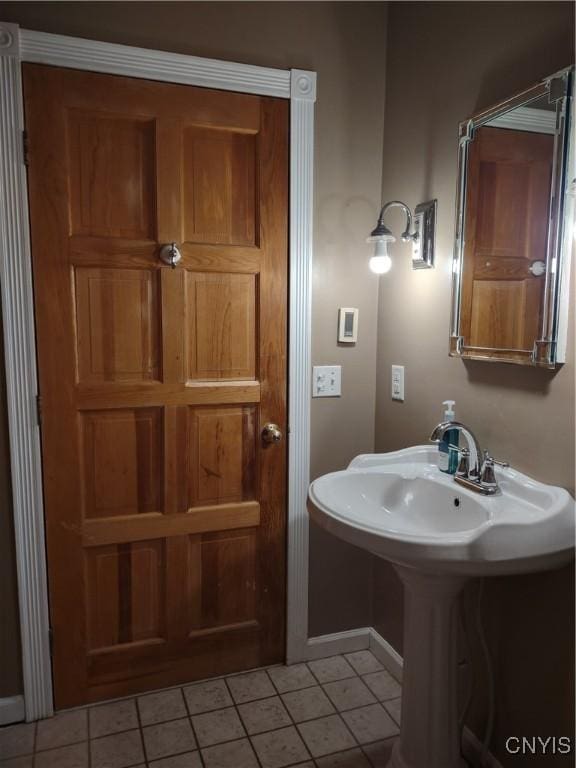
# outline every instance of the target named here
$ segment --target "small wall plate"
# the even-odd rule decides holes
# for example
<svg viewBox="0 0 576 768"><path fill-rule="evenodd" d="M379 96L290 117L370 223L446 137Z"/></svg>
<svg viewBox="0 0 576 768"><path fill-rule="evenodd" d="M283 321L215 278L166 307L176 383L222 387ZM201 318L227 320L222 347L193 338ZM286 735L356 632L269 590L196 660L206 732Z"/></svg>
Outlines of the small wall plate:
<svg viewBox="0 0 576 768"><path fill-rule="evenodd" d="M346 308L344 307L339 309L338 336L338 342L343 343L357 343L358 327L358 316L359 310L356 308Z"/></svg>
<svg viewBox="0 0 576 768"><path fill-rule="evenodd" d="M436 222L437 200L434 200L418 204L415 209L414 214L414 229L419 235L418 239L413 243L412 262L413 269L433 268L434 264L435 236Z"/></svg>

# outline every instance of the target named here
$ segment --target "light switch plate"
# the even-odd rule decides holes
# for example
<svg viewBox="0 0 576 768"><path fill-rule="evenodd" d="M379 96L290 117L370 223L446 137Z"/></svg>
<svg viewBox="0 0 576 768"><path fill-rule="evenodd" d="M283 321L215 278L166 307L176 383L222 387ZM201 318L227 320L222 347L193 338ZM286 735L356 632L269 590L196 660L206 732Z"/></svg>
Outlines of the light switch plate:
<svg viewBox="0 0 576 768"><path fill-rule="evenodd" d="M404 401L404 366L398 365L392 365L391 370L391 396L393 400Z"/></svg>
<svg viewBox="0 0 576 768"><path fill-rule="evenodd" d="M313 397L336 397L341 396L341 366L337 365L331 366L313 366Z"/></svg>

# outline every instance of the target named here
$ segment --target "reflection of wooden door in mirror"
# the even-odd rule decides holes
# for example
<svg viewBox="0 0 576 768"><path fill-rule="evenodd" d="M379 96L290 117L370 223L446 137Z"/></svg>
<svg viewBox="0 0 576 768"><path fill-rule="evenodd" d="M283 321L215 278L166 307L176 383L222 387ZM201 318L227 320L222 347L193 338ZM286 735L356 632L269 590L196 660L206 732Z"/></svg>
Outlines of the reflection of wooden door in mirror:
<svg viewBox="0 0 576 768"><path fill-rule="evenodd" d="M554 136L490 127L483 127L477 130L469 149L465 222L465 244L462 281L461 332L465 348L492 348L500 350L532 350L540 325L545 275L534 275L530 270L534 261L545 261Z"/></svg>
<svg viewBox="0 0 576 768"><path fill-rule="evenodd" d="M286 430L288 103L283 100L26 64L24 70L26 121L30 147L29 184L40 385L43 402L42 441L56 706L60 708L282 661L284 657L286 444L265 446L259 436L262 425L270 420ZM174 270L159 259L160 245L175 241L183 256Z"/></svg>

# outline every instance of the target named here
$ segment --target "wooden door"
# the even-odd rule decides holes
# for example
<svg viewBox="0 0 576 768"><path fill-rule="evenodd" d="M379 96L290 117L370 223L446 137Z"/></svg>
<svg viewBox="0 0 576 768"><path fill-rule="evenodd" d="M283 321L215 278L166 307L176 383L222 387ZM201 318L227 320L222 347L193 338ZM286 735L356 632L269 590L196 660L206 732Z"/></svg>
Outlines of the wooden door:
<svg viewBox="0 0 576 768"><path fill-rule="evenodd" d="M287 102L275 99L33 65L24 65L26 126L29 143L29 186L42 422L42 443L56 706L64 707L281 661L284 655L286 444L265 445L260 437L264 423L275 421L286 434L287 238ZM175 241L183 257L174 269L159 260L160 246Z"/></svg>
<svg viewBox="0 0 576 768"><path fill-rule="evenodd" d="M462 308L462 333L466 347L532 351L540 325L545 276L533 274L530 269L534 261L546 261L550 187L554 136L499 128L483 127L477 131L469 150Z"/></svg>

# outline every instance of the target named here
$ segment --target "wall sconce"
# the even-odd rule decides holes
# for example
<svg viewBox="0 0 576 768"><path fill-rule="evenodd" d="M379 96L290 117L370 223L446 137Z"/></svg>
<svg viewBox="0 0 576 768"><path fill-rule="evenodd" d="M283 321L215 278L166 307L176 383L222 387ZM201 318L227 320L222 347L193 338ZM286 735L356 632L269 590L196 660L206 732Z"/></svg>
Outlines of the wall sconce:
<svg viewBox="0 0 576 768"><path fill-rule="evenodd" d="M433 267L437 200L433 200L416 206L414 214L414 231L411 232L413 218L410 208L401 201L392 201L385 204L382 208L375 228L367 239L368 243L374 243L374 254L369 263L370 269L377 274L386 274L392 266L392 260L388 252L389 244L395 242L395 238L384 222L384 216L388 209L394 207L400 207L406 213L406 227L400 238L404 242L412 242L412 263L413 269L429 268Z"/></svg>

